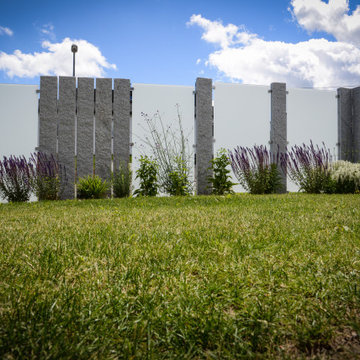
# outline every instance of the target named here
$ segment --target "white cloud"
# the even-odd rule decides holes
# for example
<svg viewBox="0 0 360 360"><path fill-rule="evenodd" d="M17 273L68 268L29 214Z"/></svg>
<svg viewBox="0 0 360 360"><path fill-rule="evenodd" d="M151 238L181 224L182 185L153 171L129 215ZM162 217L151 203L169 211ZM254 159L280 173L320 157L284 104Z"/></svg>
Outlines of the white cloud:
<svg viewBox="0 0 360 360"><path fill-rule="evenodd" d="M188 26L195 25L199 26L205 30L202 36L202 39L210 43L219 44L222 48L226 48L232 45L239 43L245 43L252 38L252 34L248 33L243 25L239 26L229 24L225 26L219 21L211 21L205 18L200 15L193 14L187 24Z"/></svg>
<svg viewBox="0 0 360 360"><path fill-rule="evenodd" d="M196 62L197 66L198 65L201 63L201 59L199 57Z"/></svg>
<svg viewBox="0 0 360 360"><path fill-rule="evenodd" d="M13 31L10 28L6 27L0 26L0 35L6 35L11 36L13 35Z"/></svg>
<svg viewBox="0 0 360 360"><path fill-rule="evenodd" d="M204 30L202 38L206 41L220 45L220 49L211 53L208 58L207 64L216 68L232 80L239 80L245 83L254 84L269 84L276 81L285 82L291 86L336 87L342 85L357 85L360 81L360 49L353 44L342 42L332 42L325 39L312 39L308 41L293 44L279 41L265 41L256 34L249 33L242 27L237 27L231 24L225 26L214 20L215 26L210 25L211 21L199 15L193 15L190 20L191 24L199 25ZM237 28L236 32L231 32L231 36L224 42L224 34L229 34L228 28L232 29ZM219 35L214 34L215 29L219 30Z"/></svg>
<svg viewBox="0 0 360 360"><path fill-rule="evenodd" d="M351 43L360 46L360 5L349 15L349 0L329 0L328 3L320 0L292 0L290 10L297 21L302 27L310 32L319 31L323 31L334 36L339 41Z"/></svg>
<svg viewBox="0 0 360 360"><path fill-rule="evenodd" d="M116 65L109 63L96 46L84 40L73 40L69 38L65 38L61 43L53 43L46 41L42 42L43 52L27 53L23 53L19 50L15 50L13 54L8 54L4 52L0 52L0 69L6 72L9 77L26 77L31 78L36 76L45 75L72 76L72 61L71 44L76 43L79 49L76 55L76 76L82 76L99 77L104 76L106 69L116 69Z"/></svg>

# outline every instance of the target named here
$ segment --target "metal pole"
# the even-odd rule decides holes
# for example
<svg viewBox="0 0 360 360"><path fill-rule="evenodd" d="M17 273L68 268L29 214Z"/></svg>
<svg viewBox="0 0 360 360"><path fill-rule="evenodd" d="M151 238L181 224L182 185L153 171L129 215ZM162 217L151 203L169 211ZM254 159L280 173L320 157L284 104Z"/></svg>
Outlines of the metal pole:
<svg viewBox="0 0 360 360"><path fill-rule="evenodd" d="M75 51L73 54L73 77L75 77Z"/></svg>
<svg viewBox="0 0 360 360"><path fill-rule="evenodd" d="M78 46L76 44L72 44L71 49L71 50L73 54L73 77L75 77L75 54L78 50Z"/></svg>

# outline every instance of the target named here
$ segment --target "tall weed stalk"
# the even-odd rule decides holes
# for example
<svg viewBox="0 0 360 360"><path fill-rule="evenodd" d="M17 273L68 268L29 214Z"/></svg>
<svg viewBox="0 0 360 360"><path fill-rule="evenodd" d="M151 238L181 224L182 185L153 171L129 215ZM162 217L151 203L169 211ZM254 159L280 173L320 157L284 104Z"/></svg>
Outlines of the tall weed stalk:
<svg viewBox="0 0 360 360"><path fill-rule="evenodd" d="M158 165L158 179L161 191L171 195L185 195L191 193L193 188L193 184L191 177L193 170L192 153L189 145L188 138L183 129L179 105L177 105L177 129L170 125L165 125L158 110L152 118L143 112L142 115L147 125L148 135L143 141L149 147L153 157L156 161Z"/></svg>

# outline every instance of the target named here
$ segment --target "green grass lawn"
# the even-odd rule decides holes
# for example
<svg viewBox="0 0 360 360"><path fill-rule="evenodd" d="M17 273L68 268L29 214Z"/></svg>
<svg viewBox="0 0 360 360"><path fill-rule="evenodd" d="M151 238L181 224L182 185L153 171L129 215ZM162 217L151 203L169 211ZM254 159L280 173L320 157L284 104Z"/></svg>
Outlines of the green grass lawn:
<svg viewBox="0 0 360 360"><path fill-rule="evenodd" d="M19 358L109 359L122 358L186 359L285 358L354 359L360 357L360 195L317 195L289 194L291 195L161 198L50 202L0 205L0 358L8 359Z"/></svg>

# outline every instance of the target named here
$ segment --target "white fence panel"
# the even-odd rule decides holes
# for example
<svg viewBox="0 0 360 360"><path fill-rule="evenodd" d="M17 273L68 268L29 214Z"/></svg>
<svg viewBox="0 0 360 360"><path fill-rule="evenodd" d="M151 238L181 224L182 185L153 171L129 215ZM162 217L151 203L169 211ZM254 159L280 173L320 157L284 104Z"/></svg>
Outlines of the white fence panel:
<svg viewBox="0 0 360 360"><path fill-rule="evenodd" d="M264 145L268 146L270 137L270 103L271 95L268 86L263 86L236 84L215 83L214 100L214 132L215 142L214 147L215 153L221 148L228 150L232 150L238 146L244 146L251 147L255 145ZM244 190L239 184L233 188L237 192L243 192ZM238 181L233 176L233 183Z"/></svg>
<svg viewBox="0 0 360 360"><path fill-rule="evenodd" d="M23 155L28 158L30 153L34 152L37 145L38 129L38 95L35 91L40 87L37 85L26 85L0 84L0 159L4 156L14 155L18 156Z"/></svg>
<svg viewBox="0 0 360 360"><path fill-rule="evenodd" d="M177 107L179 109L182 125L189 144L190 151L193 152L194 136L194 87L190 86L175 86L163 85L141 84L133 84L132 109L132 127L131 131L133 144L132 151L132 160L133 180L135 177L135 173L139 166L139 159L141 155L151 155L151 151L145 143L146 138L150 136L149 128L142 113L147 114L151 119L158 111L165 126L169 126L174 130L178 129ZM138 186L138 181L133 181L135 190Z"/></svg>
<svg viewBox="0 0 360 360"><path fill-rule="evenodd" d="M336 91L332 91L311 89L289 89L287 97L287 127L288 149L295 145L300 145L304 143L309 145L311 140L314 145L322 146L322 142L329 148L334 159L337 159L337 104ZM298 191L298 187L290 181L288 181L288 191Z"/></svg>

